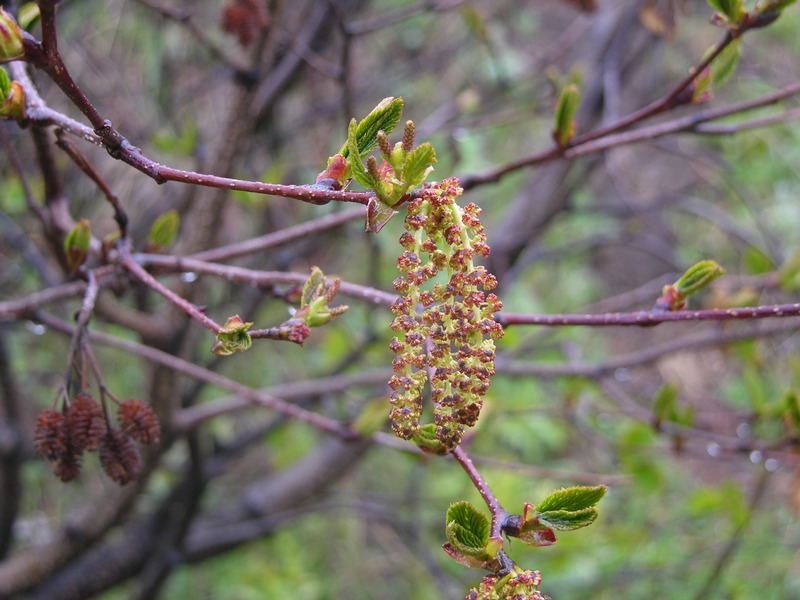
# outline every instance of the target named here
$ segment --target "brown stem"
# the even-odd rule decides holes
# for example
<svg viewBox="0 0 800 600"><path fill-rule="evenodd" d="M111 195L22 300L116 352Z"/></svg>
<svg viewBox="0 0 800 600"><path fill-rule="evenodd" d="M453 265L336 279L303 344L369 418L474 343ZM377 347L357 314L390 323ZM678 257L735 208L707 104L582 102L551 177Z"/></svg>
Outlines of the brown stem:
<svg viewBox="0 0 800 600"><path fill-rule="evenodd" d="M157 349L99 332L91 331L87 333L91 341L114 347L154 363L162 365L184 375L220 388L242 397L253 405L268 408L289 417L313 426L322 431L335 435L344 440L360 439L360 435L344 426L337 421L286 402L280 398L251 388L204 368ZM43 313L36 316L38 321L54 330L69 334L73 332L73 327L61 320Z"/></svg>
<svg viewBox="0 0 800 600"><path fill-rule="evenodd" d="M107 184L96 170L86 158L71 141L66 136L62 130L56 130L57 144L72 160L97 186L106 198L114 212L114 218L118 225L120 230L120 237L125 238L127 234L128 217L118 199Z"/></svg>
<svg viewBox="0 0 800 600"><path fill-rule="evenodd" d="M491 515L491 521L490 538L501 539L502 528L508 520L509 514L502 506L494 494L486 481L477 469L462 446L457 446L451 453L456 460L466 472L479 493L486 503Z"/></svg>
<svg viewBox="0 0 800 600"><path fill-rule="evenodd" d="M664 322L709 321L717 321L743 319L756 319L780 317L794 317L800 315L800 303L771 305L751 307L667 312L645 311L638 311L626 313L582 314L561 314L545 315L514 313L498 313L494 319L504 327L515 325L572 326L653 326Z"/></svg>

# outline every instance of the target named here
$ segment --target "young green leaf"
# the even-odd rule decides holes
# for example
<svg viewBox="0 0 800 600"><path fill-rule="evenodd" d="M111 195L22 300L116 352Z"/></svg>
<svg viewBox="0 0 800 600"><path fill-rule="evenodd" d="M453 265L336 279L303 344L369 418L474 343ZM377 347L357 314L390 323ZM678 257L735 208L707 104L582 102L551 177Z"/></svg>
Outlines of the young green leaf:
<svg viewBox="0 0 800 600"><path fill-rule="evenodd" d="M435 151L433 147L430 143L423 143L409 153L406 159L403 174L406 190L414 188L420 185L426 178L432 169L432 165L437 162Z"/></svg>
<svg viewBox="0 0 800 600"><path fill-rule="evenodd" d="M577 486L559 489L551 494L536 507L536 511L540 513L551 511L580 511L596 505L603 497L607 490L606 485L599 485L597 486Z"/></svg>
<svg viewBox="0 0 800 600"><path fill-rule="evenodd" d="M466 555L482 559L489 558L486 548L489 541L490 519L466 500L450 505L446 517L446 534L448 541L455 550Z"/></svg>
<svg viewBox="0 0 800 600"><path fill-rule="evenodd" d="M301 309L307 306L324 290L325 284L324 274L320 268L314 265L311 269L311 273L308 279L304 284L301 296L300 307Z"/></svg>
<svg viewBox="0 0 800 600"><path fill-rule="evenodd" d="M40 12L38 4L35 2L27 2L20 6L17 13L18 21L19 25L26 31L31 31L32 29L40 19Z"/></svg>
<svg viewBox="0 0 800 600"><path fill-rule="evenodd" d="M796 436L800 434L800 397L796 390L791 389L786 392L784 399L784 411L783 416L784 424L789 433Z"/></svg>
<svg viewBox="0 0 800 600"><path fill-rule="evenodd" d="M149 238L150 248L154 251L170 246L173 242L178 232L180 222L180 218L176 210L170 210L157 218L150 229Z"/></svg>
<svg viewBox="0 0 800 600"><path fill-rule="evenodd" d="M713 260L705 260L697 263L690 267L673 285L676 291L685 298L702 289L718 278L722 276L725 272L723 268Z"/></svg>
<svg viewBox="0 0 800 600"><path fill-rule="evenodd" d="M658 390L653 401L653 413L656 421L655 425L657 426L662 422L667 422L674 421L677 413L677 402L679 391L675 385L667 383Z"/></svg>
<svg viewBox="0 0 800 600"><path fill-rule="evenodd" d="M565 146L574 134L575 128L574 117L578 107L579 101L579 88L574 84L568 84L562 89L560 94L554 116L554 126L553 135L557 143L561 146Z"/></svg>
<svg viewBox="0 0 800 600"><path fill-rule="evenodd" d="M7 73L4 68L0 67L0 96L3 100L5 98L10 90L11 81L9 78Z"/></svg>
<svg viewBox="0 0 800 600"><path fill-rule="evenodd" d="M244 322L237 314L227 319L226 323L218 330L216 340L211 350L216 356L227 356L239 351L244 351L250 348L252 340L247 330L254 324L251 322Z"/></svg>
<svg viewBox="0 0 800 600"><path fill-rule="evenodd" d="M90 246L91 236L89 223L88 219L82 218L77 222L73 228L67 235L64 241L65 258L70 274L74 274L84 262Z"/></svg>
<svg viewBox="0 0 800 600"><path fill-rule="evenodd" d="M739 58L742 55L738 38L727 46L714 61L711 70L711 84L714 89L721 87L732 75L735 71Z"/></svg>
<svg viewBox="0 0 800 600"><path fill-rule="evenodd" d="M449 451L436 436L436 425L432 423L420 427L411 439L422 451L430 454L443 455L447 454Z"/></svg>
<svg viewBox="0 0 800 600"><path fill-rule="evenodd" d="M735 24L739 23L744 13L743 0L707 0L708 4L716 11L724 17L730 23Z"/></svg>
<svg viewBox="0 0 800 600"><path fill-rule="evenodd" d="M388 135L395 129L401 118L403 110L403 102L402 98L387 97L380 102L362 121L357 124L354 134L355 142L355 149L351 145L350 135L348 133L348 143L338 152L347 158L352 154L359 162L377 146L377 132L381 130Z"/></svg>
<svg viewBox="0 0 800 600"><path fill-rule="evenodd" d="M580 510L557 510L542 512L536 511L540 523L551 529L563 531L573 530L587 526L594 522L598 515L597 510L593 507Z"/></svg>
<svg viewBox="0 0 800 600"><path fill-rule="evenodd" d="M358 148L357 127L355 119L352 119L348 129L348 139L345 148L340 152L347 160L347 164L350 168L350 173L355 180L364 187L368 189L374 189L376 184L369 175L362 161L362 157Z"/></svg>
<svg viewBox="0 0 800 600"><path fill-rule="evenodd" d="M796 2L798 0L760 0L756 5L753 12L756 14L779 13Z"/></svg>

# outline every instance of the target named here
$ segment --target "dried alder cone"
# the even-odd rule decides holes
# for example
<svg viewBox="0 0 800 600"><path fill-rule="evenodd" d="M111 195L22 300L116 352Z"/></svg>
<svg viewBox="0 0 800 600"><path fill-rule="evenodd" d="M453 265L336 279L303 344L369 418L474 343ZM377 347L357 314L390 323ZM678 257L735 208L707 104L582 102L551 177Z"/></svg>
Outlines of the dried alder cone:
<svg viewBox="0 0 800 600"><path fill-rule="evenodd" d="M87 393L82 391L76 394L75 398L65 403L62 410L46 409L39 414L34 432L34 445L38 453L51 463L55 475L65 482L75 479L80 471L83 451L98 451L102 468L111 479L123 486L134 479L140 468L140 458L134 440L144 444L157 444L160 440L160 425L150 406L141 400L127 400L119 404L117 416L120 427L112 427L107 421L102 407Z"/></svg>
<svg viewBox="0 0 800 600"><path fill-rule="evenodd" d="M496 295L487 292L496 287L496 279L482 267L474 264L474 257L488 257L489 249L479 217L481 210L474 203L461 208L455 200L463 191L456 178L427 185L422 197L409 202L405 224L406 232L399 238L404 250L397 262L401 276L395 280L394 287L401 295L391 307L396 316L391 327L399 335L392 340L390 347L396 354L393 364L394 374L388 383L392 388L390 417L395 435L409 440L418 433L423 409L422 393L429 372L436 438L445 450L451 450L459 444L466 428L476 424L494 370L495 340L503 336L503 330L493 317L503 306ZM447 282L425 286L441 272L447 274Z"/></svg>

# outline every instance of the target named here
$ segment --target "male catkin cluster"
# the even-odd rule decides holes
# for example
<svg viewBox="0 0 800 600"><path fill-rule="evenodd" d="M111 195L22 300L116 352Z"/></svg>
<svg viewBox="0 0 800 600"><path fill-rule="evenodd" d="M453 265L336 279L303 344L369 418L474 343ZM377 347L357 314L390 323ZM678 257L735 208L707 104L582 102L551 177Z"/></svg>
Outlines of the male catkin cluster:
<svg viewBox="0 0 800 600"><path fill-rule="evenodd" d="M481 210L473 203L461 208L455 200L463 191L456 178L427 185L422 196L408 203L405 230L399 241L404 250L396 263L401 274L394 282L395 290L401 295L392 306L395 317L391 328L398 334L389 345L396 355L393 361L394 374L388 383L392 388L390 418L395 435L409 440L419 431L423 408L423 393L426 381L430 382L436 437L447 451L459 444L466 428L476 424L494 370L495 340L503 336L503 329L494 319L494 314L503 307L496 295L488 292L497 286L496 279L484 267L474 265L474 257L488 257L489 249L479 217ZM446 274L446 280L435 283L431 281L440 273Z"/></svg>

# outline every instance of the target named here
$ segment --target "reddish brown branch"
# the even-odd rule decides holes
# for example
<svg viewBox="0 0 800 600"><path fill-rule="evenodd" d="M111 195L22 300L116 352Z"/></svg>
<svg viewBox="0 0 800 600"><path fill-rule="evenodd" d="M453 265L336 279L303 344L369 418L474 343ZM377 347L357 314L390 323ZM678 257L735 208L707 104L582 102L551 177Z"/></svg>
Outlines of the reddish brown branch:
<svg viewBox="0 0 800 600"><path fill-rule="evenodd" d="M465 471L490 510L491 520L490 538L501 539L502 527L506 524L509 514L502 506L494 494L486 481L477 469L463 448L460 444L451 453L456 460L462 467Z"/></svg>
<svg viewBox="0 0 800 600"><path fill-rule="evenodd" d="M212 319L203 313L199 308L162 284L143 268L134 260L130 256L126 256L122 261L122 265L133 277L161 295L184 311L187 315L194 319L211 331L216 334L220 331L221 326Z"/></svg>
<svg viewBox="0 0 800 600"><path fill-rule="evenodd" d="M756 319L779 317L792 317L800 315L800 303L771 305L751 307L668 312L640 311L625 313L583 314L562 314L544 315L513 313L499 313L495 319L504 327L515 325L572 326L653 326L664 322L709 321Z"/></svg>

